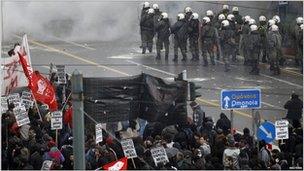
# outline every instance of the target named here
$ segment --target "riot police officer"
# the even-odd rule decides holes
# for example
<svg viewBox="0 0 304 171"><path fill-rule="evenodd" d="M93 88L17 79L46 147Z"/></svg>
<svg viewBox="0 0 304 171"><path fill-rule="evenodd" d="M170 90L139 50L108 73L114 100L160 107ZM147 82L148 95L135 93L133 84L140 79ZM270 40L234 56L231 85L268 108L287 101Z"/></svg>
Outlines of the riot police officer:
<svg viewBox="0 0 304 171"><path fill-rule="evenodd" d="M170 23L168 18L168 14L164 12L163 12L158 20L158 21L155 27L155 30L157 34L157 40L156 44L157 54L156 58L157 60L161 59L161 49L164 44L165 52L165 60L168 60L169 49L169 45L170 29Z"/></svg>
<svg viewBox="0 0 304 171"><path fill-rule="evenodd" d="M154 29L154 10L151 8L149 8L147 13L143 14L143 17L141 18L140 27L141 25L142 39L143 43L142 44L142 54L145 54L146 52L147 47L149 51L151 54L153 45Z"/></svg>
<svg viewBox="0 0 304 171"><path fill-rule="evenodd" d="M201 42L202 54L204 62L204 66L206 66L208 65L207 54L208 53L210 57L211 64L214 65L215 65L214 54L213 48L216 40L215 29L213 25L212 25L209 17L204 17L202 22L201 33Z"/></svg>
<svg viewBox="0 0 304 171"><path fill-rule="evenodd" d="M255 25L251 25L250 28L251 31L249 37L249 42L248 49L250 53L250 58L252 66L252 71L251 69L250 74L258 75L259 73L259 56L261 44L260 35L258 31L258 27Z"/></svg>
<svg viewBox="0 0 304 171"><path fill-rule="evenodd" d="M230 69L229 57L233 55L234 49L233 49L235 45L234 34L233 30L231 30L229 26L229 22L228 20L224 20L223 22L222 20L222 24L219 36L220 36L221 47L222 49L223 55L223 59L225 67L225 72L228 72Z"/></svg>
<svg viewBox="0 0 304 171"><path fill-rule="evenodd" d="M189 27L189 32L188 30L189 35L190 49L192 55L192 59L191 60L195 61L199 60L199 51L198 47L199 29L199 15L197 13L193 13L191 17L190 16Z"/></svg>
<svg viewBox="0 0 304 171"><path fill-rule="evenodd" d="M272 68L273 72L273 75L279 75L280 73L279 59L279 55L281 48L281 36L279 33L279 29L277 25L272 25L270 30L268 34L268 42L269 54L270 64Z"/></svg>
<svg viewBox="0 0 304 171"><path fill-rule="evenodd" d="M171 33L174 34L174 57L173 61L176 62L178 59L178 47L181 51L182 55L183 56L182 61L186 61L187 57L186 50L188 34L188 22L185 18L185 16L183 13L179 13L177 17L177 22L172 26L171 27Z"/></svg>
<svg viewBox="0 0 304 171"><path fill-rule="evenodd" d="M260 51L261 49L260 55L262 55L262 62L265 63L267 62L267 55L266 51L267 47L267 36L266 38L267 32L267 21L266 17L262 15L262 16L259 17L259 23L258 30L260 35L261 45Z"/></svg>

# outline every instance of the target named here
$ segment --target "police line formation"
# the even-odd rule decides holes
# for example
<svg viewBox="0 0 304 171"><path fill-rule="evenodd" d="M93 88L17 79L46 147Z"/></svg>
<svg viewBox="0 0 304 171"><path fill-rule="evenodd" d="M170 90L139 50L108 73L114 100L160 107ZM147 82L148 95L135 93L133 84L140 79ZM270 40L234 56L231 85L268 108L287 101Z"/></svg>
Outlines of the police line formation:
<svg viewBox="0 0 304 171"><path fill-rule="evenodd" d="M171 26L167 13L160 11L158 4L153 4L151 8L149 2L144 2L143 7L141 12L140 29L142 45L142 53L145 54L147 49L151 54L153 46L153 38L156 34L157 39L156 44L156 49L157 53L156 60L160 60L163 46L165 50L165 60L168 60L169 52L169 38L172 33L174 36L174 62L178 62L178 49L180 49L182 56L182 61L187 61L187 42L189 41L192 57L191 61L199 61L199 45L201 45L201 49L203 60L203 65L208 66L207 54L209 55L211 64L215 66L215 59L219 60L222 58L225 68L225 72L230 71L230 57L233 62L237 62L237 54L241 51L244 57L244 65L252 67L250 74L259 75L259 59L264 63L268 62L270 65L270 70L273 75L280 75L280 65L282 66L285 60L282 53L282 24L278 15L273 16L273 18L268 20L265 16L259 16L259 23L248 15L242 17L239 13L238 7L233 7L231 14L228 5L223 5L223 8L216 16L212 10L206 10L206 15L200 23L198 13L193 12L190 7L186 7L183 13L177 14L177 21ZM302 66L303 54L303 16L296 18L296 25L294 30L297 54L295 58L295 62L297 66Z"/></svg>

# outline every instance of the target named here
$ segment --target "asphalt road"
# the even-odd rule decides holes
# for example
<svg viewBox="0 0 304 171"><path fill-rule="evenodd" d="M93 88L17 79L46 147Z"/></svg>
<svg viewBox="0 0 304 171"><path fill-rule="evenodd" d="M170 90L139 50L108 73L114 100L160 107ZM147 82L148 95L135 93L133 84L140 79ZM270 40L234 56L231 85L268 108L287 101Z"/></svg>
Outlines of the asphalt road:
<svg viewBox="0 0 304 171"><path fill-rule="evenodd" d="M216 66L211 66L206 67L202 66L202 60L199 62L190 62L192 61L182 62L179 59L178 63L172 62L173 54L173 50L170 51L169 61L162 60L156 62L154 53L142 55L139 46L139 42L128 42L127 40L111 42L69 42L59 39L55 42L40 42L29 37L32 64L35 69L47 74L49 71L49 63L66 65L67 72L71 73L76 69L82 72L85 77L121 77L135 75L143 72L167 79L171 79L184 70L187 70L188 79L194 81L203 88L200 91L203 96L196 100L202 105L207 115L212 117L217 120L219 117L220 112L224 112L230 118L230 111L221 111L220 106L220 93L222 89L259 88L262 90L262 108L258 110L262 119L274 122L276 120L284 117L286 112L283 108L284 103L289 99L292 92L298 93L302 99L303 95L303 75L299 73L298 69L293 67L291 61L282 71L281 76L271 76L267 65L261 64L261 74L258 76L248 74L250 68L242 66L242 57L238 57L239 63L233 63L232 71L225 73L222 61L217 61ZM241 131L245 127L251 128L252 123L251 110L239 110L234 112L234 127ZM9 43L4 47L4 51L9 49ZM20 38L16 37L16 41L20 42ZM192 55L188 54L188 58L190 59ZM10 45L14 45L12 41Z"/></svg>

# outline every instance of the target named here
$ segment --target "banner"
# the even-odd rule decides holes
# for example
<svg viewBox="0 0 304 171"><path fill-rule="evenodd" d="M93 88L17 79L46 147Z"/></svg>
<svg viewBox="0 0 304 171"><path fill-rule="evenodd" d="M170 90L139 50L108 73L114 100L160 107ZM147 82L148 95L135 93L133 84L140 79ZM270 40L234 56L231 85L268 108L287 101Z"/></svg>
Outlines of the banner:
<svg viewBox="0 0 304 171"><path fill-rule="evenodd" d="M19 87L23 87L28 85L28 81L26 77L23 72L22 66L19 64L19 60L18 51L20 50L20 46L16 46L12 51L14 51L14 55L13 53L12 56L8 57L1 57L1 62L2 68L1 70L3 78L2 77L1 87L2 85L1 95L7 95L12 92L15 88Z"/></svg>
<svg viewBox="0 0 304 171"><path fill-rule="evenodd" d="M116 78L83 78L84 96L85 97L84 104L84 110L98 122L103 123L125 121L138 118L138 117L146 120L150 122L160 121L168 125L175 124L181 122L185 122L187 117L186 103L180 103L182 102L186 102L188 89L186 81L177 81L170 83L166 82L162 79L146 74L136 75L136 76Z"/></svg>
<svg viewBox="0 0 304 171"><path fill-rule="evenodd" d="M117 161L112 162L105 165L103 167L104 170L115 171L123 170L127 170L127 162L128 158L127 157L123 157L125 158L122 158Z"/></svg>
<svg viewBox="0 0 304 171"><path fill-rule="evenodd" d="M165 147L158 147L156 148L152 148L151 150L151 154L153 159L156 166L159 164L157 163L165 163L169 162L167 154L164 148Z"/></svg>

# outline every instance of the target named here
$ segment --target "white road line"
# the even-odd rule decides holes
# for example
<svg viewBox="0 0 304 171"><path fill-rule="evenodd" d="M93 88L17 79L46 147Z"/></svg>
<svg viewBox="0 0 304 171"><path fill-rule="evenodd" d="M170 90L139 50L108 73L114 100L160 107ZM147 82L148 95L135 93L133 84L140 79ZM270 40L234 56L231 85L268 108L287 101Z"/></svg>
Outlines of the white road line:
<svg viewBox="0 0 304 171"><path fill-rule="evenodd" d="M70 41L68 41L63 39L57 38L59 37L52 36L52 38L65 42L76 46L84 48L90 50L95 50L97 49L87 46L85 46L85 45Z"/></svg>
<svg viewBox="0 0 304 171"><path fill-rule="evenodd" d="M264 76L264 77L268 78L281 82L294 86L298 88L303 88L303 86L298 84L293 83L277 78L267 75L263 74L260 73L260 76ZM216 60L218 62L222 64L225 64L223 62ZM238 66L232 65L231 66L235 68Z"/></svg>
<svg viewBox="0 0 304 171"><path fill-rule="evenodd" d="M264 105L272 107L276 109L285 110L284 108L277 106L271 104L266 102L262 102L263 105L264 103Z"/></svg>
<svg viewBox="0 0 304 171"><path fill-rule="evenodd" d="M129 60L126 60L127 62L135 64L139 66L142 66L149 69L162 73L172 76L176 77L178 75L176 74L171 73L158 69L145 65Z"/></svg>

